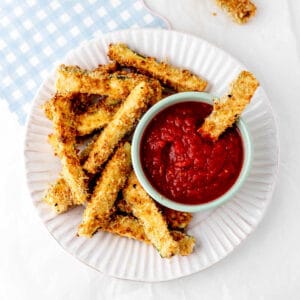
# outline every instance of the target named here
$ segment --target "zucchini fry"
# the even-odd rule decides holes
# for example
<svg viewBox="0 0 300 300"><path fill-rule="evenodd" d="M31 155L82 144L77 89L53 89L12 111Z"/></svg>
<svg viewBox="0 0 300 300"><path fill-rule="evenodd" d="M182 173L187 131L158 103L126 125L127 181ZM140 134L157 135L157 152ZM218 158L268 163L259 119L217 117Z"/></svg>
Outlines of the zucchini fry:
<svg viewBox="0 0 300 300"><path fill-rule="evenodd" d="M78 67L61 65L57 71L56 88L57 92L62 93L76 92L103 95L108 95L111 104L115 104L121 101L127 97L132 89L141 81L151 81L141 74L128 73L124 74L118 72L110 74L106 74L102 72L84 70Z"/></svg>
<svg viewBox="0 0 300 300"><path fill-rule="evenodd" d="M106 230L111 233L121 236L134 239L148 244L152 244L146 235L143 227L137 219L131 216L116 215L110 222ZM195 239L194 238L179 231L170 231L171 236L177 241L179 245L179 249L177 254L184 256L191 254L193 251L195 243Z"/></svg>
<svg viewBox="0 0 300 300"><path fill-rule="evenodd" d="M86 176L80 164L80 161L76 149L76 140L75 135L76 131L76 127L73 114L70 109L71 105L72 96L71 94L67 96L55 95L53 102L54 112L53 117L54 135L57 136L57 154L61 160L62 166L62 173L64 178L71 190L74 200L74 204L84 204L88 196L87 187L85 182Z"/></svg>
<svg viewBox="0 0 300 300"><path fill-rule="evenodd" d="M159 80L163 83L172 87L177 91L202 91L206 89L207 83L205 80L191 73L190 71L177 68L170 65L164 62L158 62L155 58L149 57L145 57L137 53L130 49L127 45L120 43L116 44L110 44L108 54L109 58L117 62L121 65L129 67L135 67L139 71L144 74L149 75Z"/></svg>
<svg viewBox="0 0 300 300"><path fill-rule="evenodd" d="M108 158L118 143L126 134L130 133L136 123L146 109L153 96L153 91L146 82L141 82L134 88L108 125L104 129L94 143L94 146L90 153L88 158L84 164L84 169L89 172L94 174Z"/></svg>
<svg viewBox="0 0 300 300"><path fill-rule="evenodd" d="M134 216L140 221L144 229L145 233L147 237L159 252L162 257L170 257L177 253L179 248L178 242L175 241L171 235L168 229L167 223L154 202L144 190L138 181L134 172L132 172L128 180L127 186L123 190L123 195L125 200L131 205Z"/></svg>
<svg viewBox="0 0 300 300"><path fill-rule="evenodd" d="M234 21L240 24L242 24L246 23L255 15L256 11L256 6L249 0L216 0L216 3L225 11L231 16Z"/></svg>
<svg viewBox="0 0 300 300"><path fill-rule="evenodd" d="M108 124L119 107L118 105L108 105L104 102L112 100L106 99L104 101L92 106L85 112L74 116L77 130L76 134L80 136L86 135L92 133L94 130L102 128ZM46 117L50 120L54 119L53 118L53 98L44 103L42 107Z"/></svg>
<svg viewBox="0 0 300 300"><path fill-rule="evenodd" d="M97 183L91 198L84 211L82 221L79 226L78 233L81 236L91 237L95 233L98 228L106 228L109 222L109 219L115 203L118 193L123 187L131 170L131 155L130 151L131 149L130 145L127 141L125 144L121 145L106 166L103 171L100 178Z"/></svg>
<svg viewBox="0 0 300 300"><path fill-rule="evenodd" d="M220 100L215 100L213 105L213 109L211 113L205 120L201 127L197 131L203 136L212 139L213 141L217 140L222 133L229 127L231 127L243 111L250 101L257 88L259 84L253 74L247 71L242 71L239 75L231 84L230 92L226 95L220 98Z"/></svg>

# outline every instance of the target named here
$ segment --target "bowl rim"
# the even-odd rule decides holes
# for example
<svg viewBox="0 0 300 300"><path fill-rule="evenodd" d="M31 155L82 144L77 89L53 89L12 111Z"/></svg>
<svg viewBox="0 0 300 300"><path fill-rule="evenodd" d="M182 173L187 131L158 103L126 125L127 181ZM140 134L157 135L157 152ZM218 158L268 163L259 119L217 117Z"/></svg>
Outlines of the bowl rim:
<svg viewBox="0 0 300 300"><path fill-rule="evenodd" d="M202 102L210 104L213 104L213 100L218 98L207 92L180 92L164 98L151 107L141 118L137 125L133 135L131 155L133 168L140 183L148 194L155 200L164 206L168 207L175 210L187 212L200 212L215 208L223 204L233 197L241 187L246 179L250 171L253 157L253 147L250 133L245 123L241 117L237 120L236 124L241 134L244 150L244 161L238 178L228 191L219 197L209 202L202 204L184 204L170 200L153 187L145 175L143 169L140 158L140 143L145 129L153 118L159 113L165 109L178 103L189 102Z"/></svg>

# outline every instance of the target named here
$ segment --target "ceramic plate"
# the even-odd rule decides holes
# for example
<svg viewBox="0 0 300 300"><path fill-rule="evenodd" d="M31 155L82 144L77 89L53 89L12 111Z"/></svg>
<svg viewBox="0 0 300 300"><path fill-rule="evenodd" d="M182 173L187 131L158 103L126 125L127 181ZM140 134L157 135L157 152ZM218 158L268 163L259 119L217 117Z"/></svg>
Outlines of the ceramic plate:
<svg viewBox="0 0 300 300"><path fill-rule="evenodd" d="M271 199L278 167L278 139L275 121L269 101L262 87L257 90L250 104L242 115L250 130L254 146L254 158L251 172L243 186L233 199L221 207L208 212L195 214L187 232L197 238L194 253L187 257L176 256L170 259L162 259L154 248L141 242L119 237L108 233L99 232L91 239L77 237L76 232L84 207L77 207L64 214L56 216L47 205L41 201L42 195L50 183L54 182L60 170L60 161L53 155L46 136L52 131L51 124L45 117L40 107L42 103L51 97L55 93L54 85L55 75L54 70L41 86L34 100L31 112L28 120L25 144L25 160L27 181L32 200L38 214L50 233L66 251L95 269L112 276L125 279L153 282L174 279L200 271L216 263L234 250L257 226L262 218ZM61 63L76 65L89 69L108 62L106 54L110 42L123 42L142 53L165 60L176 66L186 68L208 80L209 84L208 91L218 96L224 94L229 84L245 66L222 50L197 37L182 33L172 31L152 29L141 29L111 33L100 38L83 43L80 47L70 52Z"/></svg>

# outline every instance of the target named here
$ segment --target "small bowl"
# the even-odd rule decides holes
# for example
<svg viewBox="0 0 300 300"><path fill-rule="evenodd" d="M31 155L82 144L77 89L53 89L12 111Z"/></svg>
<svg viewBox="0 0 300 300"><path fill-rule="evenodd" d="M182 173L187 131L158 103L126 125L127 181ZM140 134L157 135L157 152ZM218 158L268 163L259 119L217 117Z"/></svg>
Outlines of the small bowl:
<svg viewBox="0 0 300 300"><path fill-rule="evenodd" d="M236 123L237 126L240 132L243 144L244 158L242 168L238 177L229 190L217 198L209 202L202 204L183 204L167 198L154 188L145 175L141 162L140 155L141 142L144 132L148 125L155 116L168 107L183 102L202 102L212 104L215 97L210 94L203 92L181 92L183 93L178 93L165 98L150 108L144 115L139 122L134 132L132 144L132 153L131 151L133 167L137 177L142 186L151 197L164 206L168 207L175 210L187 212L198 212L207 210L214 208L223 204L227 201L232 198L235 193L240 189L248 175L251 168L252 156L252 144L249 132L241 117Z"/></svg>

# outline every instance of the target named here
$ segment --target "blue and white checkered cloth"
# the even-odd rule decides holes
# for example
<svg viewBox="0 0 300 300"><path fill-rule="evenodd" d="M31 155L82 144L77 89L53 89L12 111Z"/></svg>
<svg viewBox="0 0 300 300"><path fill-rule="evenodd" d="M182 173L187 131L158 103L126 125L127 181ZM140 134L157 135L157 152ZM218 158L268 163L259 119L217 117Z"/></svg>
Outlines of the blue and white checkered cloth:
<svg viewBox="0 0 300 300"><path fill-rule="evenodd" d="M16 1L2 0L0 6L0 80L1 84L0 97L9 103L10 111L15 112L18 116L20 123L24 124L33 97L46 75L54 66L55 61L64 56L70 50L80 45L80 43L102 33L128 28L147 27L156 27L167 28L167 23L162 19L152 14L146 8L141 0L120 0L58 1L46 1L38 0Z"/></svg>

